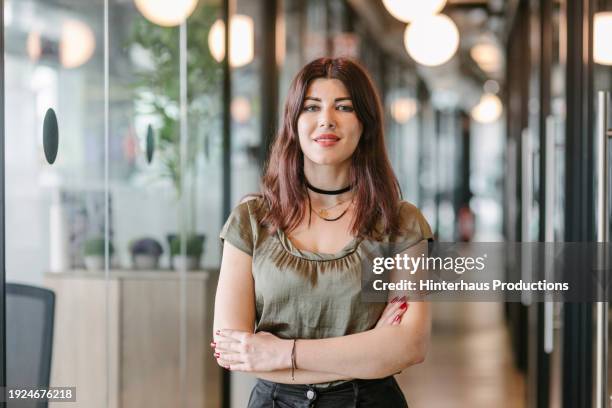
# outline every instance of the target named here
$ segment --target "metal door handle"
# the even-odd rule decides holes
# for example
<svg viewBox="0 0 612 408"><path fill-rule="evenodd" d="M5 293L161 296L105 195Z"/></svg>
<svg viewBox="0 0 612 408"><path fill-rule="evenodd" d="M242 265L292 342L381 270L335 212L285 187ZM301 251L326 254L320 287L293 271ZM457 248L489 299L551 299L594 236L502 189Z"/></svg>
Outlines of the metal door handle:
<svg viewBox="0 0 612 408"><path fill-rule="evenodd" d="M545 178L544 176L545 202L544 239L545 243L551 243L555 241L554 232L555 192L556 183L552 182L555 174L556 156L556 121L554 115L550 115L546 118L545 161ZM545 353L552 353L554 346L554 303L548 300L544 302L544 330L543 349ZM552 268L550 264L551 255L546 247L544 260L545 260L544 270L546 274L549 274ZM545 276L546 280L551 281L555 277Z"/></svg>
<svg viewBox="0 0 612 408"><path fill-rule="evenodd" d="M532 204L532 195L533 167L532 158L533 150L529 128L524 128L521 134L521 242L529 242L531 239L530 233ZM532 257L524 250L521 259L521 278L526 282L531 282L531 274L532 268L531 261ZM521 291L521 301L523 305L527 306L531 304L531 295L529 291Z"/></svg>
<svg viewBox="0 0 612 408"><path fill-rule="evenodd" d="M596 147L595 168L597 178L596 185L597 242L609 242L608 219L608 140L612 135L612 131L609 127L607 115L610 104L610 92L599 91L598 96L596 133L595 142ZM593 404L594 408L606 408L608 399L607 391L608 337L608 302L595 302L595 337L594 376L595 382L594 387Z"/></svg>
<svg viewBox="0 0 612 408"><path fill-rule="evenodd" d="M555 195L555 187L556 183L552 182L555 174L556 158L556 129L557 121L553 115L549 115L546 119L545 162L545 181L544 185L545 193L545 209L544 232L544 238L545 242L555 242L554 231Z"/></svg>

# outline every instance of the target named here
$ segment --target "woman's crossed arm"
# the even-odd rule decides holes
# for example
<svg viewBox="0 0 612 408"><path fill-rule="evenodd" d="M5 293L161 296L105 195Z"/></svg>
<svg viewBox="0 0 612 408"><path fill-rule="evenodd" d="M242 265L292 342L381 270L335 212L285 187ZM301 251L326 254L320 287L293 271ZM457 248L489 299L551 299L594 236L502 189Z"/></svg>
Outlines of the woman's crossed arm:
<svg viewBox="0 0 612 408"><path fill-rule="evenodd" d="M261 332L253 333L255 317L254 285L251 270L251 257L226 242L224 246L223 258L215 302L214 337L215 356L219 364L232 370L251 372L258 377L277 382L306 383L315 383L354 378L381 378L395 373L424 360L429 339L431 322L429 305L425 302L410 302L410 311L401 316L407 309L400 309L401 302L389 303L376 327L365 332L333 338L319 339L298 339L296 346L296 364L295 381L291 380L290 374L293 340L281 339L269 333ZM400 314L401 319L395 319Z"/></svg>

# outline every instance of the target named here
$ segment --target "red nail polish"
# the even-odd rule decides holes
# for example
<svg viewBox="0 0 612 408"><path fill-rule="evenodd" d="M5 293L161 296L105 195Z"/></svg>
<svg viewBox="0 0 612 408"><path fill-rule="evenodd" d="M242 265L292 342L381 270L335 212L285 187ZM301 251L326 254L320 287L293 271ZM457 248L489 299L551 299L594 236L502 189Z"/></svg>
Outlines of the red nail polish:
<svg viewBox="0 0 612 408"><path fill-rule="evenodd" d="M221 357L220 356L220 353L216 353L213 355L217 358Z"/></svg>
<svg viewBox="0 0 612 408"><path fill-rule="evenodd" d="M400 309L405 310L403 309L407 309L407 305L408 306L406 302L404 302L400 307Z"/></svg>
<svg viewBox="0 0 612 408"><path fill-rule="evenodd" d="M398 322L400 321L400 317L398 314L398 317L397 315L393 321L393 323Z"/></svg>

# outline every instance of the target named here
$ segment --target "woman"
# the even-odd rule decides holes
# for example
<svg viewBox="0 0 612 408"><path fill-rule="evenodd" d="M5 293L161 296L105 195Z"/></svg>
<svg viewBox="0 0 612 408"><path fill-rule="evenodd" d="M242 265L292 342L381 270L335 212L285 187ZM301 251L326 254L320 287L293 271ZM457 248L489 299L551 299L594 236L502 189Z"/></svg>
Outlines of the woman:
<svg viewBox="0 0 612 408"><path fill-rule="evenodd" d="M323 58L309 63L298 73L289 90L282 127L274 142L262 184L262 195L242 202L231 214L221 233L224 246L215 306L213 349L219 365L233 371L251 372L259 379L250 396L249 407L407 407L406 401L392 375L424 360L430 332L430 312L427 302L411 302L409 309L406 297L389 296L387 303L367 303L361 299L361 259L365 256L364 241L421 243L432 237L429 226L417 208L401 200L399 186L388 160L384 143L382 110L378 96L366 71L352 60Z"/></svg>

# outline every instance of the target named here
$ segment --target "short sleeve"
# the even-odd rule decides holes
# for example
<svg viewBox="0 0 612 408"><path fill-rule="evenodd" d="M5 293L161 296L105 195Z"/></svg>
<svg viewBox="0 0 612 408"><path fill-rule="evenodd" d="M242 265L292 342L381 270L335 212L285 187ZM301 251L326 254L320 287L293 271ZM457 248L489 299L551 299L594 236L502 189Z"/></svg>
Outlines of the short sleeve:
<svg viewBox="0 0 612 408"><path fill-rule="evenodd" d="M410 203L403 200L400 205L400 229L399 236L395 239L398 241L419 242L423 240L433 241L433 234L430 226L423 214L417 207Z"/></svg>
<svg viewBox="0 0 612 408"><path fill-rule="evenodd" d="M425 239L429 241L433 241L434 237L430 226L428 222L422 213L418 208L417 211L417 218L419 227L421 234L421 240Z"/></svg>
<svg viewBox="0 0 612 408"><path fill-rule="evenodd" d="M226 241L251 256L253 255L253 250L255 239L251 220L252 216L249 204L249 200L238 205L230 214L219 235L222 241Z"/></svg>

